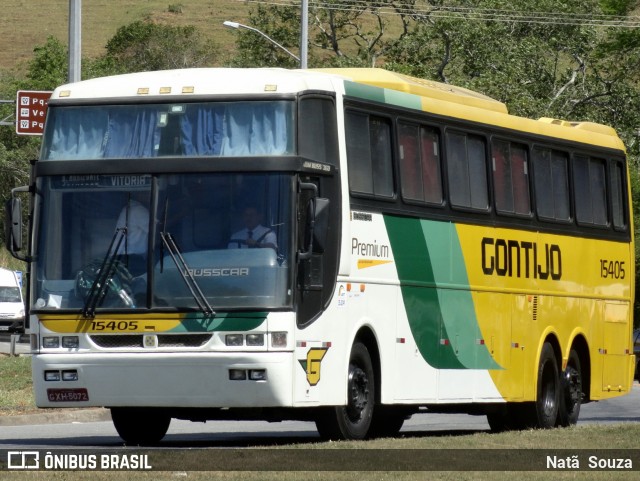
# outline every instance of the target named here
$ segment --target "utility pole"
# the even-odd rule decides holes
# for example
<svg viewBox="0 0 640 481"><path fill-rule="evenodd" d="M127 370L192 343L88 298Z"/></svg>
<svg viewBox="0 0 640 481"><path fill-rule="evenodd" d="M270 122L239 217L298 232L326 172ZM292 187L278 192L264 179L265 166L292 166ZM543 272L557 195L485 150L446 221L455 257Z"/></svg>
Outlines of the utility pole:
<svg viewBox="0 0 640 481"><path fill-rule="evenodd" d="M300 51L300 69L307 69L308 45L308 0L301 0L301 28Z"/></svg>
<svg viewBox="0 0 640 481"><path fill-rule="evenodd" d="M69 58L68 79L69 83L81 81L81 0L69 0Z"/></svg>

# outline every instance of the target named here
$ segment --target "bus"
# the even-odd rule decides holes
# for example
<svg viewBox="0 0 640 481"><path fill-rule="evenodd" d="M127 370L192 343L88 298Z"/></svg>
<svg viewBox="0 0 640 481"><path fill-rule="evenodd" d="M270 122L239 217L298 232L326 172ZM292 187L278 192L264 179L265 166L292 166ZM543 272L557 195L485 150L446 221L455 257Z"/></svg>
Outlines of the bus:
<svg viewBox="0 0 640 481"><path fill-rule="evenodd" d="M534 120L511 115L504 104L476 92L379 69L329 69L307 70L217 68L146 72L88 80L58 87L50 98L40 157L33 163L30 185L16 188L7 204L6 240L9 251L28 262L28 316L36 406L44 408L106 407L122 440L134 444L159 443L174 419L201 421L226 419L315 421L322 439L355 439L396 435L407 418L418 412L460 412L486 416L492 430L557 427L576 424L582 404L629 393L633 383L632 318L635 262L628 168L623 144L612 128L600 124L545 118ZM28 202L29 222L24 227L21 211Z"/></svg>

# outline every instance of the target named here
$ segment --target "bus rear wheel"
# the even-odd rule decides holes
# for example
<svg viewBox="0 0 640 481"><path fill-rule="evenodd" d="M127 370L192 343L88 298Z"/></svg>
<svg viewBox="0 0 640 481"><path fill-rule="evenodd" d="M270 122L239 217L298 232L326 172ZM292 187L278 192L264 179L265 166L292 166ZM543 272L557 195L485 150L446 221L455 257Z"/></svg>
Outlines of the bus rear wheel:
<svg viewBox="0 0 640 481"><path fill-rule="evenodd" d="M576 424L579 416L583 396L582 385L582 373L580 359L576 351L573 348L570 352L566 368L562 375L561 386L561 392L558 419L559 426L567 427Z"/></svg>
<svg viewBox="0 0 640 481"><path fill-rule="evenodd" d="M375 380L373 367L368 349L364 344L358 342L353 345L350 356L348 372L347 397L347 405L323 409L316 420L316 426L322 438L336 440L340 439L359 440L364 439L368 436L373 414L375 402Z"/></svg>
<svg viewBox="0 0 640 481"><path fill-rule="evenodd" d="M172 418L161 410L150 408L129 408L113 407L111 411L112 420L116 430L125 443L131 445L154 445L161 441L167 432Z"/></svg>

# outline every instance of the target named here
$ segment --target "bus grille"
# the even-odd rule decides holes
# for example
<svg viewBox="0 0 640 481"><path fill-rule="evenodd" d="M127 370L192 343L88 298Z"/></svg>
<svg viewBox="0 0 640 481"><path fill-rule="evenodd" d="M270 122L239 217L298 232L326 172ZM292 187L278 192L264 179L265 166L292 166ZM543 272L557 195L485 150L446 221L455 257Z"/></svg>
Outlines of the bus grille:
<svg viewBox="0 0 640 481"><path fill-rule="evenodd" d="M122 335L93 335L89 337L97 346L108 349L127 348L143 348L143 335L136 335L124 334ZM173 335L157 335L159 348L166 347L200 347L207 343L212 338L212 334L177 334Z"/></svg>

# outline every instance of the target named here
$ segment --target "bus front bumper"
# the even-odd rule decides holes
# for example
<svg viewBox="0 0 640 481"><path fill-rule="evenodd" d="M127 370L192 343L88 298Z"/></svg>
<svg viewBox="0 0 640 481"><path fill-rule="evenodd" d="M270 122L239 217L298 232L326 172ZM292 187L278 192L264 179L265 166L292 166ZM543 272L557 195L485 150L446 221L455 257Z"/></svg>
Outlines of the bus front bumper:
<svg viewBox="0 0 640 481"><path fill-rule="evenodd" d="M32 365L36 406L41 407L81 407L96 406L113 407L117 406L142 407L291 407L293 400L293 352L283 352L239 353L167 353L122 354L118 353L100 354L34 354Z"/></svg>

